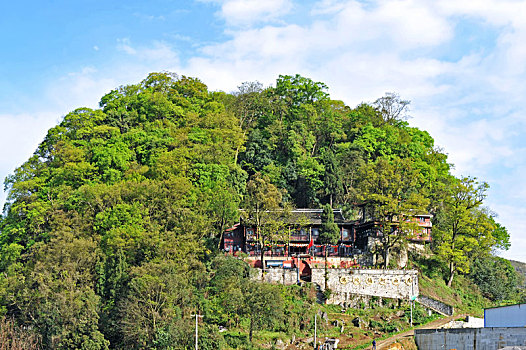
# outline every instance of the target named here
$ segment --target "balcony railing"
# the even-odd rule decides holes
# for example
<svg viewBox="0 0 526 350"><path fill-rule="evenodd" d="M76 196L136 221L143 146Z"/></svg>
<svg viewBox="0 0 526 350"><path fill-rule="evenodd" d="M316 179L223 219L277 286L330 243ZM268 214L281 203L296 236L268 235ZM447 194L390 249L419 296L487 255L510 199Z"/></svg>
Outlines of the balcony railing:
<svg viewBox="0 0 526 350"><path fill-rule="evenodd" d="M291 235L290 238L291 241L309 241L310 239L308 235Z"/></svg>

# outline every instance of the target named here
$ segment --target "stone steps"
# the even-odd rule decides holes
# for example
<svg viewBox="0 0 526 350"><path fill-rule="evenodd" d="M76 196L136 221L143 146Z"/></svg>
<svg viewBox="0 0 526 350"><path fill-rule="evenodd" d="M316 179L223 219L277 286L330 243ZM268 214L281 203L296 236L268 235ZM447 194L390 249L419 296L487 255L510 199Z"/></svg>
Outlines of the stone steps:
<svg viewBox="0 0 526 350"><path fill-rule="evenodd" d="M442 315L447 316L452 316L454 312L454 310L453 306L444 303L440 301L430 297L422 295L419 295L416 299L417 302L426 307Z"/></svg>

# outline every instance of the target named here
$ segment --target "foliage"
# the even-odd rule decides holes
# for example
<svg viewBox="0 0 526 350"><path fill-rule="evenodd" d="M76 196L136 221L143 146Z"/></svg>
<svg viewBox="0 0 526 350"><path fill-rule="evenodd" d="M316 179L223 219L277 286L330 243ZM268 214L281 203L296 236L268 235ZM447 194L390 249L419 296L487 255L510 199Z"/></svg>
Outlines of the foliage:
<svg viewBox="0 0 526 350"><path fill-rule="evenodd" d="M520 301L520 295L523 278L515 270L509 261L499 257L491 256L475 258L469 277L477 284L484 296L494 301L498 301L513 300Z"/></svg>
<svg viewBox="0 0 526 350"><path fill-rule="evenodd" d="M137 348L178 349L193 347L193 314L202 313L200 348L220 348L240 342L249 331L255 343L264 330L286 335L310 330L317 307L313 286L268 286L250 280L248 267L240 260L221 257L218 248L224 230L239 219L239 209L243 209L243 219L257 229L261 249L288 234L283 229L290 207L319 207L327 205L321 239L329 245L340 235L334 228L331 208L342 208L346 214L355 215L354 204L364 204L379 223L378 251L387 267L390 251L402 245L414 225L409 218L416 212L434 213L434 251L437 255L436 262L452 284L453 275L473 272L489 263L492 251L509 248L509 235L482 202L487 186L472 179L454 179L445 153L435 146L431 135L406 123L409 102L394 93L353 108L329 97L327 85L299 75L280 75L274 87L265 88L257 82L242 84L236 93L211 92L201 80L169 73L153 73L137 84L121 86L102 97L98 109L79 108L66 115L58 125L50 129L33 155L4 180L8 196L0 222L0 313L13 319L16 324L36 332L35 338L46 348L132 349ZM499 261L491 275L513 283L507 268ZM483 291L499 300L510 297L505 289ZM218 326L236 329L239 336L224 336Z"/></svg>
<svg viewBox="0 0 526 350"><path fill-rule="evenodd" d="M424 196L423 187L419 171L413 168L410 160L397 158L390 161L384 158L378 158L376 161L369 163L362 168L358 199L363 203L362 207L366 215L370 215L372 219L378 223L377 234L379 240L377 247L383 258L384 269L389 266L389 254L392 248L405 244L410 234L417 228L413 220L414 215L425 213L429 200Z"/></svg>
<svg viewBox="0 0 526 350"><path fill-rule="evenodd" d="M276 240L284 241L284 231L286 227L286 218L289 213L288 207L282 205L282 195L276 186L271 183L269 177L260 173L256 173L247 183L246 190L247 193L245 198L244 209L242 213L242 217L245 222L255 228L259 244L261 262L263 270L265 269L264 258L265 247Z"/></svg>
<svg viewBox="0 0 526 350"><path fill-rule="evenodd" d="M464 178L455 182L450 188L443 202L443 209L439 213L437 220L439 224L435 232L437 243L437 255L449 265L448 287L451 285L456 272L469 273L471 262L476 255L480 257L490 253L494 247L507 247L509 238L507 232L495 222L492 214L485 210L482 206L488 187L487 183L479 183L475 178Z"/></svg>
<svg viewBox="0 0 526 350"><path fill-rule="evenodd" d="M320 228L319 241L323 244L337 244L340 236L339 228L334 221L334 215L333 210L328 203L327 205L324 206L321 218L322 223Z"/></svg>
<svg viewBox="0 0 526 350"><path fill-rule="evenodd" d="M17 326L13 320L2 318L0 321L0 349L4 350L35 350L41 348L41 344L40 339L37 334L35 334L29 330L25 330L21 327Z"/></svg>

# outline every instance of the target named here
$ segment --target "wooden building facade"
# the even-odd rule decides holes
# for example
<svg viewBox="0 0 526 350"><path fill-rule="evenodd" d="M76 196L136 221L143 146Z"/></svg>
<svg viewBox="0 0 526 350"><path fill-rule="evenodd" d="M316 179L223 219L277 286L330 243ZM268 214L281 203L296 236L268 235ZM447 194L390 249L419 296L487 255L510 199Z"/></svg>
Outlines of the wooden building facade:
<svg viewBox="0 0 526 350"><path fill-rule="evenodd" d="M377 221L367 216L365 210L361 211L358 220L346 220L340 209L333 209L334 220L340 230L340 239L336 245L325 245L320 243L318 238L320 233L322 209L295 209L291 213L285 234L281 235L282 239L264 247L264 255L270 257L287 257L305 255L324 257L326 252L328 257L351 257L366 252L371 240L382 238L383 233ZM257 230L249 225L245 225L242 220L225 231L220 247L228 254L237 255L243 253L257 258L262 254ZM417 242L431 242L431 214L413 215L411 220L418 226L409 236L409 240ZM300 227L299 222L308 222Z"/></svg>

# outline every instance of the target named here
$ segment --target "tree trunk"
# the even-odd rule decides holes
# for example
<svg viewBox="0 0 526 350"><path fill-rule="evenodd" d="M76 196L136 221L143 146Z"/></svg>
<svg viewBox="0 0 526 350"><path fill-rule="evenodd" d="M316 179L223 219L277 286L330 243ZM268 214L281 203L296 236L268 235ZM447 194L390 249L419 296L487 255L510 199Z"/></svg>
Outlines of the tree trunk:
<svg viewBox="0 0 526 350"><path fill-rule="evenodd" d="M454 264L452 261L450 264L450 275L447 285L449 287L451 287L454 276L455 269Z"/></svg>
<svg viewBox="0 0 526 350"><path fill-rule="evenodd" d="M221 247L221 243L223 238L223 234L224 230L222 230L219 237L219 241L217 247L218 251Z"/></svg>
<svg viewBox="0 0 526 350"><path fill-rule="evenodd" d="M252 343L253 333L253 315L250 320L249 335L249 339L250 343Z"/></svg>
<svg viewBox="0 0 526 350"><path fill-rule="evenodd" d="M262 267L261 265L262 271L262 279L263 277L263 272L265 271L264 256L264 244L262 243L260 244L261 248L261 261Z"/></svg>
<svg viewBox="0 0 526 350"><path fill-rule="evenodd" d="M383 256L384 260L384 269L387 269L389 265L389 248L386 248L385 247Z"/></svg>
<svg viewBox="0 0 526 350"><path fill-rule="evenodd" d="M327 246L326 244L324 248L325 262L325 274L324 278L325 282L325 290L329 289L328 288L328 261L327 250Z"/></svg>
<svg viewBox="0 0 526 350"><path fill-rule="evenodd" d="M455 265L453 261L451 261L450 264L449 269L450 267L450 274L449 279L447 285L449 287L451 287L454 276L455 269ZM455 247L456 229L456 225L455 225L453 233L451 247L451 251L454 251Z"/></svg>

